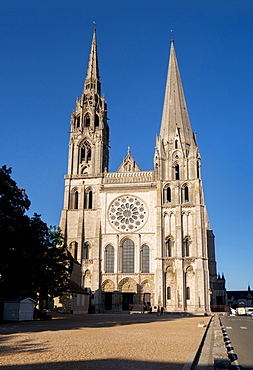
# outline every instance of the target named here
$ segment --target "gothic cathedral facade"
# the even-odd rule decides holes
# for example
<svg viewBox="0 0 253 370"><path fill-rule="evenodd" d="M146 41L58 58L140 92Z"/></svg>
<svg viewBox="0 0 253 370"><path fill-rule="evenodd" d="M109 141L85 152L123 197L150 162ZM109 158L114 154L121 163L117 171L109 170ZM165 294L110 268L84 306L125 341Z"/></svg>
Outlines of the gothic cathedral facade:
<svg viewBox="0 0 253 370"><path fill-rule="evenodd" d="M82 280L78 283L91 292L91 304L96 312L128 310L135 306L144 305L159 306L170 312L210 312L211 304L225 304L225 278L217 277L214 246L214 236L210 227L204 197L200 172L200 155L195 136L191 128L173 42L171 47L160 134L156 139L156 146L154 156L154 169L149 171L141 171L128 149L127 155L116 172L108 172L109 152L109 127L107 121L107 105L102 95L98 66L96 30L94 30L86 78L82 95L76 102L76 108L71 117L71 126L68 161L68 173L65 177L64 207L61 217L60 226L72 256L80 265Z"/></svg>

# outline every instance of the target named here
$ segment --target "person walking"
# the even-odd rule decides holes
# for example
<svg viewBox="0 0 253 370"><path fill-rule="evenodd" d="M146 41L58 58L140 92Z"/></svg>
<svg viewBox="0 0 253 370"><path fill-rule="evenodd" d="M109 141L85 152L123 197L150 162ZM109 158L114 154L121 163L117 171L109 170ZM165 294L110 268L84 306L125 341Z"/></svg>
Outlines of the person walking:
<svg viewBox="0 0 253 370"><path fill-rule="evenodd" d="M157 316L160 316L160 307L158 305L157 312Z"/></svg>

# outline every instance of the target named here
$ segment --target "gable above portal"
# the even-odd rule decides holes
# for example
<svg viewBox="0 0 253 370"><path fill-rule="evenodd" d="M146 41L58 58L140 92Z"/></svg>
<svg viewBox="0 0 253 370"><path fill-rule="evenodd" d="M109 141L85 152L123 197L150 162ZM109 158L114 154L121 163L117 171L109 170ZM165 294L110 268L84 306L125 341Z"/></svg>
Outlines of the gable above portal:
<svg viewBox="0 0 253 370"><path fill-rule="evenodd" d="M141 171L139 167L136 163L133 157L131 156L130 151L130 147L128 147L128 153L124 160L123 161L121 165L117 171L118 172L139 172Z"/></svg>

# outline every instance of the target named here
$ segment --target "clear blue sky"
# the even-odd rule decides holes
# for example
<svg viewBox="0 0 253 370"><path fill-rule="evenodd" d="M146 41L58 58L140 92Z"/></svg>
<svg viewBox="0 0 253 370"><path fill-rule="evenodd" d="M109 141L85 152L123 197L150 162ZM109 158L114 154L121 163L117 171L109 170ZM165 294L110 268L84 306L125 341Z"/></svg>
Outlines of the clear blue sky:
<svg viewBox="0 0 253 370"><path fill-rule="evenodd" d="M216 236L216 257L218 264L218 272L224 272L227 282L227 289L247 289L248 282L253 286L252 266L253 250L251 237L253 198L252 144L253 130L253 2L249 0L236 1L142 0L117 1L57 0L14 0L10 2L2 0L0 11L1 78L0 85L0 115L1 119L0 152L1 164L13 168L13 177L20 187L25 189L32 203L29 214L39 213L48 225L58 225L63 202L64 181L63 177L67 172L67 158L70 114L75 107L75 99L81 95L85 76L93 29L92 21L96 21L100 72L103 92L108 103L108 112L111 134L110 171L116 171L126 154L128 145L137 163L142 170L152 170L155 141L155 136L159 131L169 52L171 29L174 35L175 46L193 131L197 131L197 138L202 158L202 173L205 195L211 226Z"/></svg>

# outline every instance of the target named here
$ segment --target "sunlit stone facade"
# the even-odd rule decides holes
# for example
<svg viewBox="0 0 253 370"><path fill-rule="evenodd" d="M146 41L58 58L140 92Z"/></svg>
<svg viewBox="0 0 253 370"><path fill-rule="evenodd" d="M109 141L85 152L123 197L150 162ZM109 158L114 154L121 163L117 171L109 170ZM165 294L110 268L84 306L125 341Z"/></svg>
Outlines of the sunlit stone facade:
<svg viewBox="0 0 253 370"><path fill-rule="evenodd" d="M65 177L65 188L64 205L60 225L65 237L67 245L73 256L80 264L82 272L82 280L80 284L92 293L91 304L97 313L106 310L120 311L142 306L163 307L167 311L210 312L210 304L225 304L225 279L217 281L213 234L211 230L205 205L200 170L200 156L195 136L191 129L173 43L172 41L160 134L156 139L156 146L154 154L154 169L150 171L141 171L131 154L130 149L117 172L108 172L109 148L109 128L107 122L107 105L101 93L97 56L96 31L94 31L87 73L81 98L76 101L76 109L72 114L69 146L68 173ZM220 290L214 289L219 285Z"/></svg>

